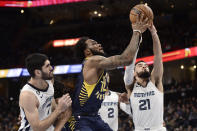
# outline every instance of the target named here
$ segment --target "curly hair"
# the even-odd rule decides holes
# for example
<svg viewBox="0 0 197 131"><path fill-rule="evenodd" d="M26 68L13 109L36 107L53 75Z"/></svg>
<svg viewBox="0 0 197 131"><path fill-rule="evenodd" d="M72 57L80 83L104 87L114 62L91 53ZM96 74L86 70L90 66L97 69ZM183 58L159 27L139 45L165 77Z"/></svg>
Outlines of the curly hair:
<svg viewBox="0 0 197 131"><path fill-rule="evenodd" d="M86 48L87 47L86 42L89 38L90 37L81 37L77 43L75 47L75 51L77 56L80 61L83 61L85 57L84 51Z"/></svg>

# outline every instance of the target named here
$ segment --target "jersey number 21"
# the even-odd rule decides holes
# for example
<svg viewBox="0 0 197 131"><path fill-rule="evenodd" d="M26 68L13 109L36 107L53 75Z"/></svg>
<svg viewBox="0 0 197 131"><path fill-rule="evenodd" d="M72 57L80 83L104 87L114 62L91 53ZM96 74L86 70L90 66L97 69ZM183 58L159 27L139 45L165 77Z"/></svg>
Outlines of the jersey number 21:
<svg viewBox="0 0 197 131"><path fill-rule="evenodd" d="M150 100L148 99L144 99L146 100L141 100L139 101L140 105L139 106L139 110L150 110Z"/></svg>

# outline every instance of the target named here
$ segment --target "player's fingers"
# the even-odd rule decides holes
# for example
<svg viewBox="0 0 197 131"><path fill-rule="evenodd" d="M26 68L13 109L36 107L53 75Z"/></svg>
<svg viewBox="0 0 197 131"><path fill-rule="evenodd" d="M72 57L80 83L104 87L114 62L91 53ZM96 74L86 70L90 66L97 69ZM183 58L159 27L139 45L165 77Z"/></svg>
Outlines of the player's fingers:
<svg viewBox="0 0 197 131"><path fill-rule="evenodd" d="M140 23L143 23L144 14L142 13L141 12L140 19Z"/></svg>
<svg viewBox="0 0 197 131"><path fill-rule="evenodd" d="M66 100L64 101L68 102L72 101L71 98L64 99Z"/></svg>
<svg viewBox="0 0 197 131"><path fill-rule="evenodd" d="M148 24L148 22L149 18L147 17L143 20L143 24Z"/></svg>
<svg viewBox="0 0 197 131"><path fill-rule="evenodd" d="M61 97L63 99L64 99L68 96L66 94Z"/></svg>
<svg viewBox="0 0 197 131"><path fill-rule="evenodd" d="M136 23L139 23L140 21L140 15L141 14L137 15Z"/></svg>
<svg viewBox="0 0 197 131"><path fill-rule="evenodd" d="M72 101L67 102L69 103L70 106L72 103Z"/></svg>
<svg viewBox="0 0 197 131"><path fill-rule="evenodd" d="M70 97L69 93L68 95L67 93L64 98L65 99L69 99Z"/></svg>
<svg viewBox="0 0 197 131"><path fill-rule="evenodd" d="M72 102L73 101L68 101L66 102L67 106L71 106Z"/></svg>
<svg viewBox="0 0 197 131"><path fill-rule="evenodd" d="M67 93L63 96L69 96L69 94Z"/></svg>

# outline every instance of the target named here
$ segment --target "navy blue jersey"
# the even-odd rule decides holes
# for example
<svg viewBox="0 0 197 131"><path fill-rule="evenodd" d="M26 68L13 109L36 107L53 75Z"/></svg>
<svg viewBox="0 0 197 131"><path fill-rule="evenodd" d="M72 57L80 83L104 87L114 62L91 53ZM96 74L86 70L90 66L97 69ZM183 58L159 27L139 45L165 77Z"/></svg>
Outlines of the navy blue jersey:
<svg viewBox="0 0 197 131"><path fill-rule="evenodd" d="M73 113L93 113L98 112L101 106L101 104L105 97L105 93L108 89L109 80L109 76L107 72L106 74L106 71L103 71L103 72L96 83L91 85L84 81L83 74L82 70L79 76L78 81L78 82L75 88L74 96L73 101Z"/></svg>
<svg viewBox="0 0 197 131"><path fill-rule="evenodd" d="M77 123L77 119L76 116L86 114L86 115L91 114L97 114L101 106L101 104L105 97L105 93L108 89L109 80L109 76L107 72L105 71L103 71L98 80L96 83L91 85L87 83L84 79L83 74L83 67L82 65L82 70L80 74L79 75L78 79L73 96L72 103L72 110L73 114L69 121L68 120L69 126L72 129L72 131Z"/></svg>

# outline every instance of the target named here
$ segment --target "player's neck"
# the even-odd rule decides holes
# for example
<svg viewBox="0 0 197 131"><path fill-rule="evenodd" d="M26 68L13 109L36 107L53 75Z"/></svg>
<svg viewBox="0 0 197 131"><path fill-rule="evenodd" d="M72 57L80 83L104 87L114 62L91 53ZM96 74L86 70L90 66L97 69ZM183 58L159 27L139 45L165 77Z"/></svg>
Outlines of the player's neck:
<svg viewBox="0 0 197 131"><path fill-rule="evenodd" d="M48 86L48 84L45 80L36 78L31 78L28 83L29 83L40 89L46 89Z"/></svg>
<svg viewBox="0 0 197 131"><path fill-rule="evenodd" d="M142 78L136 77L136 82L140 85L144 87L146 87L148 83L149 79L150 78L144 78L146 79Z"/></svg>

